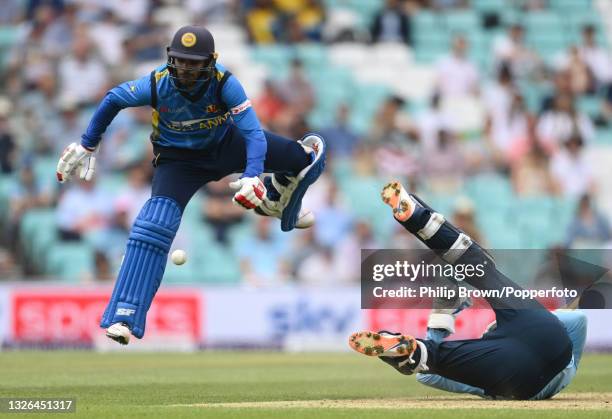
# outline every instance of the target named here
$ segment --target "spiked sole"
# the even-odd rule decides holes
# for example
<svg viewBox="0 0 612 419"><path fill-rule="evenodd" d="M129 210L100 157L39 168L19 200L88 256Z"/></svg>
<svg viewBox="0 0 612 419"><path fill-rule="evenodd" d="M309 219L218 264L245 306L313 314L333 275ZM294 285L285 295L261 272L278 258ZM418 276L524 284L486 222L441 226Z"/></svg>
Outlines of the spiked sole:
<svg viewBox="0 0 612 419"><path fill-rule="evenodd" d="M412 354L416 349L416 342L414 338L406 335L392 336L382 335L378 333L369 331L355 332L349 338L349 346L355 351L368 356L402 356ZM406 345L396 346L401 343L405 343ZM388 351L394 347L393 351Z"/></svg>
<svg viewBox="0 0 612 419"><path fill-rule="evenodd" d="M413 208L410 202L406 199L402 199L401 195L402 189L402 185L397 180L384 186L381 195L383 202L392 208L394 217L400 221L405 221L412 216Z"/></svg>
<svg viewBox="0 0 612 419"><path fill-rule="evenodd" d="M124 336L112 334L107 332L106 335L109 338L117 342L122 345L127 345L129 342L129 340L124 337Z"/></svg>

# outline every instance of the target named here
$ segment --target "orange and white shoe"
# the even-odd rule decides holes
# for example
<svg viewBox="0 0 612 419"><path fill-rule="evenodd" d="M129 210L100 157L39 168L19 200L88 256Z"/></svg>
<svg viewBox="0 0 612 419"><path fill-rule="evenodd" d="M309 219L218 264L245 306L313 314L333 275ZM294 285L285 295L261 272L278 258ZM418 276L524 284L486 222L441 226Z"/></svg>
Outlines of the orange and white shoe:
<svg viewBox="0 0 612 419"><path fill-rule="evenodd" d="M352 334L349 338L349 346L355 351L368 356L375 356L391 366L404 375L410 375L414 373L429 370L426 364L427 360L427 351L424 344L411 336L385 331L376 332L368 331L360 331ZM418 361L414 357L418 350Z"/></svg>
<svg viewBox="0 0 612 419"><path fill-rule="evenodd" d="M394 217L399 221L406 221L411 217L417 204L404 188L399 181L394 181L384 186L381 195L383 202L392 208Z"/></svg>

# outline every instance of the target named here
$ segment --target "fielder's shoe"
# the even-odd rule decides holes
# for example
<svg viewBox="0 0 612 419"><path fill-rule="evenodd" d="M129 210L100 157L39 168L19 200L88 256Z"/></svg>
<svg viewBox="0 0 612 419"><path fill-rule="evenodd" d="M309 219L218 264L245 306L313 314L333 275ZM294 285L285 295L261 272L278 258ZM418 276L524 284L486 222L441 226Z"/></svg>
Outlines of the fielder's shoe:
<svg viewBox="0 0 612 419"><path fill-rule="evenodd" d="M386 363L390 365L404 375L410 375L414 373L429 370L426 364L427 360L427 352L424 344L411 336L385 331L375 332L367 331L363 331L352 334L349 339L349 346L356 351L368 356L376 356ZM417 361L413 358L418 355Z"/></svg>
<svg viewBox="0 0 612 419"><path fill-rule="evenodd" d="M123 345L127 345L129 342L131 334L129 327L124 323L113 323L106 331L106 336L115 341Z"/></svg>
<svg viewBox="0 0 612 419"><path fill-rule="evenodd" d="M301 228L308 223L314 223L314 216L308 216L308 211L302 212L301 204L308 187L316 181L323 171L325 166L326 145L322 137L314 134L310 134L297 142L304 148L304 150L312 156L312 160L310 165L303 169L295 176L290 176L286 174L273 174L270 180L269 184L272 190L267 196L271 202L276 202L273 209L266 207L270 204L264 205L262 212L280 212L281 216L281 229L284 231L289 231L297 227ZM302 226L298 227L298 220ZM268 184L264 183L269 190ZM278 196L277 200L273 199Z"/></svg>
<svg viewBox="0 0 612 419"><path fill-rule="evenodd" d="M403 187L400 182L394 181L384 186L381 195L383 202L392 208L394 217L399 221L407 221L413 213L414 209L417 204L412 197Z"/></svg>
<svg viewBox="0 0 612 419"><path fill-rule="evenodd" d="M265 176L263 182L267 192L266 196L263 200L262 204L254 209L254 210L258 215L276 217L274 218L282 219L282 210L280 202L280 194L276 189L272 183L272 176ZM315 216L311 211L302 208L299 213L297 220L295 224L295 228L302 229L308 228L315 224Z"/></svg>

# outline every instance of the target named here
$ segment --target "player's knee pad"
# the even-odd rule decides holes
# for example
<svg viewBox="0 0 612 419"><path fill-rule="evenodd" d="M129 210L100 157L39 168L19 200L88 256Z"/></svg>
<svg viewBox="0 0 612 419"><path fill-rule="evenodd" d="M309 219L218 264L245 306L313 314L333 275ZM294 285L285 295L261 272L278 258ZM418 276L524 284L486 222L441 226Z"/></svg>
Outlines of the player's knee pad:
<svg viewBox="0 0 612 419"><path fill-rule="evenodd" d="M101 327L109 327L112 323L123 322L128 324L134 336L142 337L144 333L146 315L155 294L161 282L167 260L167 255L179 227L182 213L179 205L172 199L165 197L154 197L147 201L135 221L129 237L126 252L111 299L102 319Z"/></svg>

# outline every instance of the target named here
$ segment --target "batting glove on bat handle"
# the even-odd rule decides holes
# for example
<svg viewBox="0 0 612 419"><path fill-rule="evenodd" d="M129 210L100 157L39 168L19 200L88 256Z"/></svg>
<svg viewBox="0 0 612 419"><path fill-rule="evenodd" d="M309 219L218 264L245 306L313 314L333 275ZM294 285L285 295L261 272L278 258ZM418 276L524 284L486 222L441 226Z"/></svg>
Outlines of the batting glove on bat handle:
<svg viewBox="0 0 612 419"><path fill-rule="evenodd" d="M257 177L245 177L230 183L230 188L237 191L232 199L234 203L248 209L252 209L261 205L266 194L266 189L262 181Z"/></svg>
<svg viewBox="0 0 612 419"><path fill-rule="evenodd" d="M56 176L59 182L63 183L71 178L78 169L80 178L90 181L95 173L96 159L94 155L95 149L90 149L76 143L70 143L64 150L58 162L56 172Z"/></svg>

